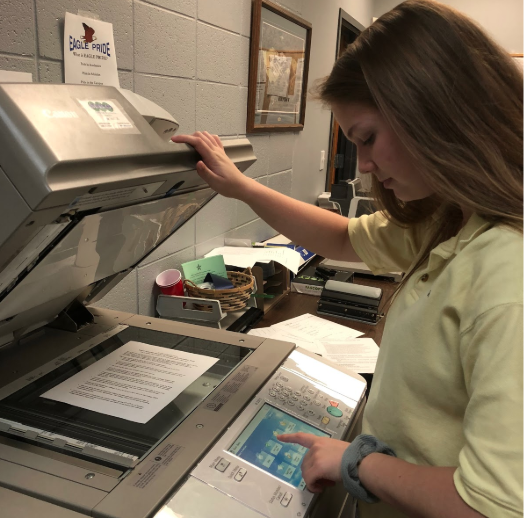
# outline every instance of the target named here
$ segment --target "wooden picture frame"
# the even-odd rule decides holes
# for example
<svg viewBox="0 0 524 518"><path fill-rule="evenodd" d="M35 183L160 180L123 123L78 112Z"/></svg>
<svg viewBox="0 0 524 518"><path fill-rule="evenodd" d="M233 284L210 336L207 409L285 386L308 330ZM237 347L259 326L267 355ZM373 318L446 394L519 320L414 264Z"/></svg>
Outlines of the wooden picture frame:
<svg viewBox="0 0 524 518"><path fill-rule="evenodd" d="M521 53L511 53L510 55L515 62L516 62L519 67L521 71L524 71L524 55Z"/></svg>
<svg viewBox="0 0 524 518"><path fill-rule="evenodd" d="M310 23L277 5L267 0L253 0L252 13L247 122L246 133L301 130L304 126L312 27Z"/></svg>

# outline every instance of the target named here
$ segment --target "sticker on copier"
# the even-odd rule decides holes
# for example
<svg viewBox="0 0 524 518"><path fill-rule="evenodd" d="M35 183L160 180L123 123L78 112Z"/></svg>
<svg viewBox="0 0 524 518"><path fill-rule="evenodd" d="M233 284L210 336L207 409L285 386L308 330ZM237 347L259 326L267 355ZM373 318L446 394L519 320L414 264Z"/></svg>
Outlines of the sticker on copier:
<svg viewBox="0 0 524 518"><path fill-rule="evenodd" d="M136 127L130 120L125 112L115 100L82 100L78 99L78 102L93 119L102 130L109 130L113 131L117 130L128 130L125 132L139 133L139 131Z"/></svg>
<svg viewBox="0 0 524 518"><path fill-rule="evenodd" d="M149 455L148 460L138 466L130 476L126 480L127 484L139 489L145 489L165 470L184 448L182 446L170 443L162 445Z"/></svg>
<svg viewBox="0 0 524 518"><path fill-rule="evenodd" d="M238 372L221 387L219 391L211 397L209 401L206 401L204 407L205 409L217 412L229 401L230 397L238 391L259 368L249 365L244 365Z"/></svg>

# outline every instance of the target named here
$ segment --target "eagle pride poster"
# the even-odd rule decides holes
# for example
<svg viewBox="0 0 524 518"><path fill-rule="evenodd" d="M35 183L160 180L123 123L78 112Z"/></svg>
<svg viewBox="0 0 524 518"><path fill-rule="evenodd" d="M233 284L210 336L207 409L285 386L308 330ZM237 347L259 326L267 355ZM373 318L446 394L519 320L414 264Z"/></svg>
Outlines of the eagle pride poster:
<svg viewBox="0 0 524 518"><path fill-rule="evenodd" d="M112 24L70 13L65 13L64 47L65 83L92 85L120 86L118 76Z"/></svg>

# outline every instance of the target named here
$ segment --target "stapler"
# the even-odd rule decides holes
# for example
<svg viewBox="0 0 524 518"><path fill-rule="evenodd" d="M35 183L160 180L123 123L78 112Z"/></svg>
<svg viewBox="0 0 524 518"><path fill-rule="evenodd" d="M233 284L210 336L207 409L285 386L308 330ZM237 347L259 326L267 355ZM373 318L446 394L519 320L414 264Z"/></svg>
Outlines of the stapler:
<svg viewBox="0 0 524 518"><path fill-rule="evenodd" d="M318 305L317 313L345 318L373 325L377 324L381 317L379 313L379 307L382 296L382 289L333 280L328 280L324 288L321 293Z"/></svg>

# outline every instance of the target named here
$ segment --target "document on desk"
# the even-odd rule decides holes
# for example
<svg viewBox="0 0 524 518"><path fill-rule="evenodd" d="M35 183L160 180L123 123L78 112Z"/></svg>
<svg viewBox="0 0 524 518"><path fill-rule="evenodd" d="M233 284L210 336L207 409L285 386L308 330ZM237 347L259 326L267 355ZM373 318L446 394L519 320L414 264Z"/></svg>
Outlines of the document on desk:
<svg viewBox="0 0 524 518"><path fill-rule="evenodd" d="M288 248L254 248L232 247L219 247L204 255L206 258L211 256L220 255L224 256L224 261L226 265L231 265L244 268L253 266L257 262L265 262L274 261L280 264L296 274L301 262L301 254Z"/></svg>
<svg viewBox="0 0 524 518"><path fill-rule="evenodd" d="M71 405L139 423L146 423L219 360L216 358L180 351L168 349L139 342L130 341L111 353L42 395L41 397L63 402Z"/></svg>
<svg viewBox="0 0 524 518"><path fill-rule="evenodd" d="M372 338L358 338L353 340L337 340L323 341L322 344L326 351L324 357L337 364L345 366L360 374L367 373L374 373L379 350L379 348Z"/></svg>
<svg viewBox="0 0 524 518"><path fill-rule="evenodd" d="M307 340L314 340L322 342L328 340L345 340L361 336L363 333L354 329L335 323L311 314L307 313L298 317L276 324L272 327L283 329Z"/></svg>
<svg viewBox="0 0 524 518"><path fill-rule="evenodd" d="M302 337L274 326L269 327L252 329L248 333L248 334L261 337L290 342L309 351L322 356L326 354L326 350L320 342Z"/></svg>

